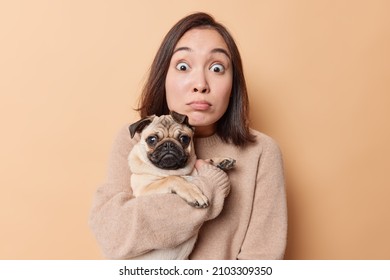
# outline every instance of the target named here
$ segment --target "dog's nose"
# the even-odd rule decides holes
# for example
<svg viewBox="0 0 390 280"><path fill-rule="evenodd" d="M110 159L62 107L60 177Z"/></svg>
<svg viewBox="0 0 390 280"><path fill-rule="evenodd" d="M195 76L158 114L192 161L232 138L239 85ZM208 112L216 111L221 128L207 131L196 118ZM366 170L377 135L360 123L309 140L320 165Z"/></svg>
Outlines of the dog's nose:
<svg viewBox="0 0 390 280"><path fill-rule="evenodd" d="M173 148L174 146L172 142L168 141L164 143L163 146L165 149L169 150Z"/></svg>

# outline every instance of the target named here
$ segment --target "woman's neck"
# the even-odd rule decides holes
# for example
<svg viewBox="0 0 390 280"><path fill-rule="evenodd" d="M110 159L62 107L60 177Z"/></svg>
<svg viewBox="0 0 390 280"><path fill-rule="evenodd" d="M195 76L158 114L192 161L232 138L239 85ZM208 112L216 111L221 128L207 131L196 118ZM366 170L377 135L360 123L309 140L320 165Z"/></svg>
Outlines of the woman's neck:
<svg viewBox="0 0 390 280"><path fill-rule="evenodd" d="M213 125L207 126L201 126L195 127L195 132L194 136L197 138L203 138L212 136L216 131L216 126L214 123Z"/></svg>

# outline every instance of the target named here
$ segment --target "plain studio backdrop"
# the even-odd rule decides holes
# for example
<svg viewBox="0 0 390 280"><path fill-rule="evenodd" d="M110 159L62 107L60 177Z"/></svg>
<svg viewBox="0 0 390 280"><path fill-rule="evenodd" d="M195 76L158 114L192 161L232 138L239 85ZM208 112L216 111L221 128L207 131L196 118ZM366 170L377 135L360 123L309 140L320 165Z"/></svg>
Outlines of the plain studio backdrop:
<svg viewBox="0 0 390 280"><path fill-rule="evenodd" d="M298 0L263 1L252 0L185 1L69 0L17 0L0 2L0 159L0 259L101 259L101 254L87 224L93 194L105 177L108 156L114 136L122 126L138 119L134 109L150 65L162 38L175 22L194 11L208 11L229 28L236 40L242 54L249 91L251 108L251 126L270 135L279 143L284 156L288 197L289 219L288 245L286 259L390 259L390 55L390 2L385 0L361 1L346 0L322 1Z"/></svg>

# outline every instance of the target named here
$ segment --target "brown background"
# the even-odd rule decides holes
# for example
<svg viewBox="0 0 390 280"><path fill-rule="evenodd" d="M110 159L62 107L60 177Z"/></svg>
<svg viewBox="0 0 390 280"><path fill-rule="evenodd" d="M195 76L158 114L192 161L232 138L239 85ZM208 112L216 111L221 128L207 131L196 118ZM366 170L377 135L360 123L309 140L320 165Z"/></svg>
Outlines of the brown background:
<svg viewBox="0 0 390 280"><path fill-rule="evenodd" d="M288 259L390 259L390 167L390 51L390 1L367 1L289 1L224 0L216 1L136 1L56 0L18 1L0 2L0 126L1 130L0 161L0 259L100 259L101 255L87 224L92 197L98 184L104 180L108 154L114 137L121 126L135 119L133 108L156 50L166 32L177 20L194 11L208 11L229 27L236 39L242 54L250 93L252 126L270 135L278 141L284 154L289 210Z"/></svg>

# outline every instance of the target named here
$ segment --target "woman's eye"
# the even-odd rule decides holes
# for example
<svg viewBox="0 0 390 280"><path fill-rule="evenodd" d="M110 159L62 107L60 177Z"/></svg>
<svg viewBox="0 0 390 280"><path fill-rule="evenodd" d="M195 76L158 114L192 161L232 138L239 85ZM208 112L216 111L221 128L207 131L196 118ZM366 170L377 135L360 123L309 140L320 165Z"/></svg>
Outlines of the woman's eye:
<svg viewBox="0 0 390 280"><path fill-rule="evenodd" d="M212 71L218 73L223 73L225 70L224 66L220 64L215 64L211 66L210 69Z"/></svg>
<svg viewBox="0 0 390 280"><path fill-rule="evenodd" d="M146 143L150 146L155 146L157 144L158 140L157 136L150 136L146 138Z"/></svg>
<svg viewBox="0 0 390 280"><path fill-rule="evenodd" d="M176 69L180 71L185 71L189 69L189 65L186 63L182 62L178 64L177 63Z"/></svg>

